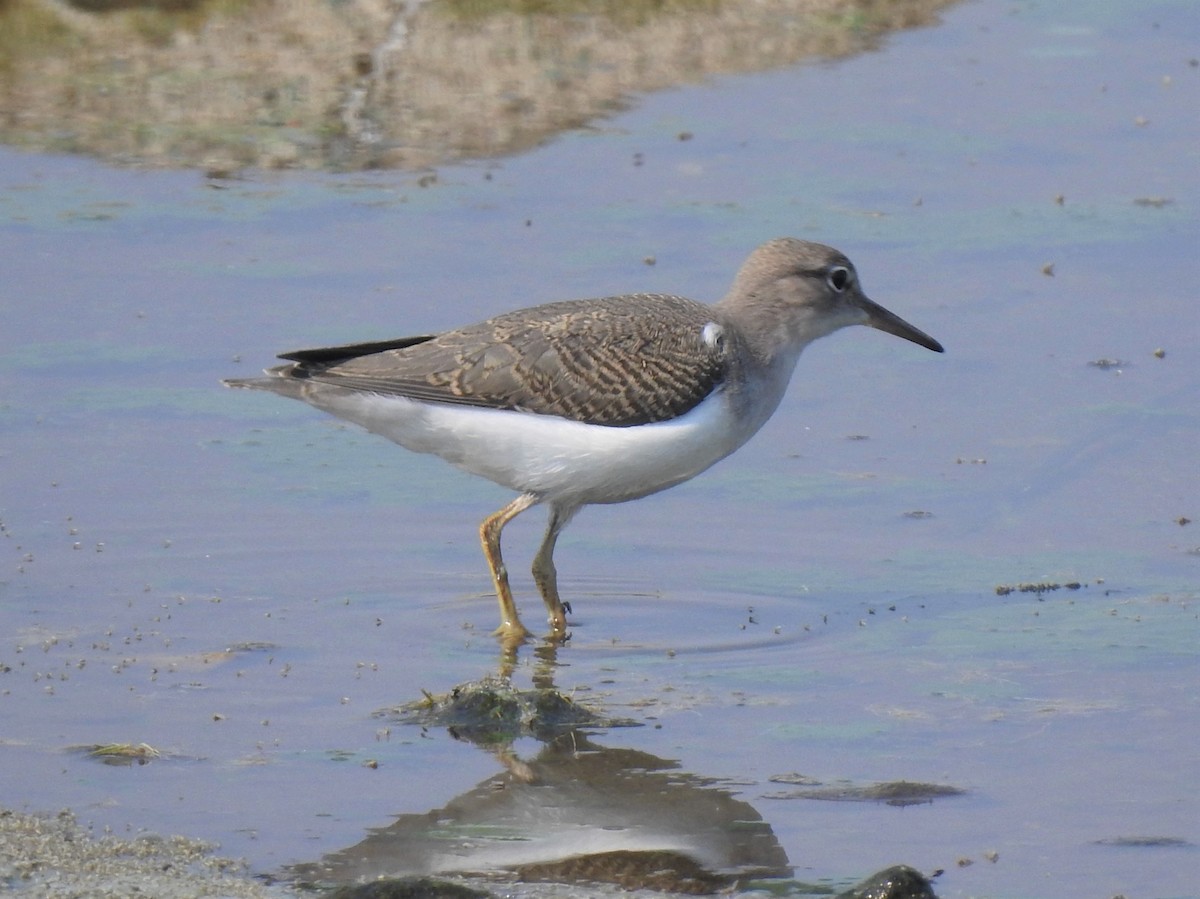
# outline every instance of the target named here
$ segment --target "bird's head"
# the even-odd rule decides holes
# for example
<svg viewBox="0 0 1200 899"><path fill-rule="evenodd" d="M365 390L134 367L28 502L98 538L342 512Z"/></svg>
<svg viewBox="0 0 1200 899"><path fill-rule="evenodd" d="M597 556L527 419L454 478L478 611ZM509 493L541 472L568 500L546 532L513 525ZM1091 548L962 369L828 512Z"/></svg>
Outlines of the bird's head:
<svg viewBox="0 0 1200 899"><path fill-rule="evenodd" d="M778 238L758 247L742 266L729 293L718 305L734 319L750 341L770 355L788 349L797 352L814 340L851 325L866 325L905 339L936 352L944 352L939 342L867 297L862 289L854 266L846 256L832 247L791 238Z"/></svg>

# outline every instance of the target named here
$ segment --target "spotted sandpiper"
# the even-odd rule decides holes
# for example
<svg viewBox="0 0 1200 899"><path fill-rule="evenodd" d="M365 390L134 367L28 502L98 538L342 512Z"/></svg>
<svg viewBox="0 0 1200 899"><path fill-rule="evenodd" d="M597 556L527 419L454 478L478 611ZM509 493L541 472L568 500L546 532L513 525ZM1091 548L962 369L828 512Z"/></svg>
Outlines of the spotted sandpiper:
<svg viewBox="0 0 1200 899"><path fill-rule="evenodd" d="M939 342L867 298L849 258L829 246L782 237L758 247L743 264L728 294L713 306L673 295L639 294L552 303L502 314L478 324L438 334L281 353L288 363L268 370L265 378L227 380L229 386L268 390L301 400L418 452L432 453L465 470L518 492L518 497L482 522L479 532L501 610L500 637L517 642L530 635L519 619L501 554L500 535L507 522L535 504L548 504L549 522L531 571L548 610L551 636L565 637L568 607L560 600L553 554L558 535L582 505L635 500L693 478L743 445L777 409L804 346L847 325L865 324L941 353Z"/></svg>

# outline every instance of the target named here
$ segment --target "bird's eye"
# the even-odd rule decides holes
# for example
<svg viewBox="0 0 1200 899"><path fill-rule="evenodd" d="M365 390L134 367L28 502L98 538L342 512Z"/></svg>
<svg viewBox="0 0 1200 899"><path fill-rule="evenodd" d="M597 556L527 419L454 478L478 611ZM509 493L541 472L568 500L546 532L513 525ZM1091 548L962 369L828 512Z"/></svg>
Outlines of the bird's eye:
<svg viewBox="0 0 1200 899"><path fill-rule="evenodd" d="M851 274L849 269L844 266L834 266L829 271L827 277L827 284L835 292L840 293L844 291L851 282Z"/></svg>

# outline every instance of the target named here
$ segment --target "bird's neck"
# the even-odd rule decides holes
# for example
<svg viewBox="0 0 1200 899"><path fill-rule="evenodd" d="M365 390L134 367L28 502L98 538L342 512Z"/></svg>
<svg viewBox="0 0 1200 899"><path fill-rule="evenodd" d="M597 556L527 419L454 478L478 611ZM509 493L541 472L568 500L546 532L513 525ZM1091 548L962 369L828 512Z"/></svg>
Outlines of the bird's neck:
<svg viewBox="0 0 1200 899"><path fill-rule="evenodd" d="M782 314L777 303L755 302L752 296L732 303L729 297L717 303L714 308L720 312L723 322L737 332L744 347L760 366L773 368L782 367L785 381L789 378L800 353L808 344L837 328L825 329L810 316L799 314Z"/></svg>
<svg viewBox="0 0 1200 899"><path fill-rule="evenodd" d="M736 385L730 385L733 389L731 397L740 418L748 424L746 439L756 431L772 416L785 394L802 349L801 345L792 342L776 348L772 355L764 357L753 351L747 358L738 374Z"/></svg>

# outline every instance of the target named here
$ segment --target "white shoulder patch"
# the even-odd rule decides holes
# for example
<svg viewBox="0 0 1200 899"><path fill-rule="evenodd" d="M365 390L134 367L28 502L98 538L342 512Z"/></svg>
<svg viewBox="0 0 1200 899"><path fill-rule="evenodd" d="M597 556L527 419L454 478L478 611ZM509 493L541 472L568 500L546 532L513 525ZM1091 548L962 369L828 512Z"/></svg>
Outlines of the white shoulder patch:
<svg viewBox="0 0 1200 899"><path fill-rule="evenodd" d="M724 339L724 327L714 322L709 322L703 328L701 334L701 339L706 346L719 350L723 347Z"/></svg>

